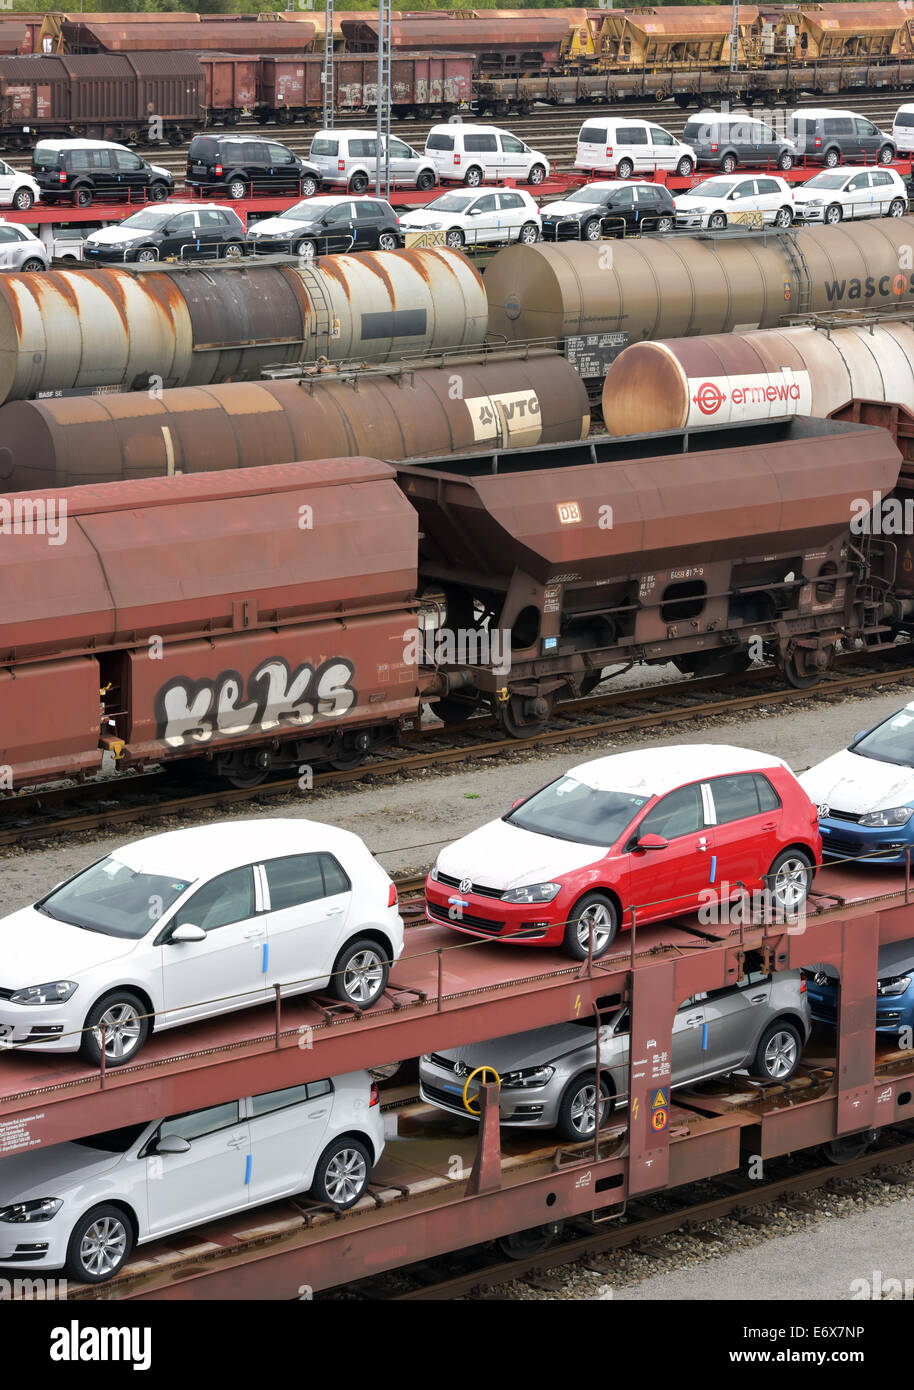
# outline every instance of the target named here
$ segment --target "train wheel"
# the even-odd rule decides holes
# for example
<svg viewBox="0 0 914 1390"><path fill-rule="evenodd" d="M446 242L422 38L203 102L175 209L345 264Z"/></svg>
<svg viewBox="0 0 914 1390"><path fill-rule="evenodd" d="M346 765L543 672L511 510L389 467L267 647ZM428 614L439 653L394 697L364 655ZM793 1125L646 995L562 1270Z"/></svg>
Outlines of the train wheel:
<svg viewBox="0 0 914 1390"><path fill-rule="evenodd" d="M831 661L832 651L828 650L823 661L821 653L809 654L805 648L795 647L783 660L783 673L788 684L798 689L810 688L818 684ZM810 654L814 659L814 664L809 663Z"/></svg>
<svg viewBox="0 0 914 1390"><path fill-rule="evenodd" d="M238 789L251 789L261 784L266 778L270 769L269 755L263 755L259 761L256 752L246 754L229 754L218 761L215 771L218 777L232 787Z"/></svg>
<svg viewBox="0 0 914 1390"><path fill-rule="evenodd" d="M508 1259L521 1260L542 1253L561 1235L564 1223L550 1223L550 1224L519 1231L497 1239L495 1243L499 1251Z"/></svg>
<svg viewBox="0 0 914 1390"><path fill-rule="evenodd" d="M821 1146L821 1152L826 1161L837 1165L857 1160L865 1154L876 1138L876 1131L868 1130L853 1134L839 1137Z"/></svg>
<svg viewBox="0 0 914 1390"><path fill-rule="evenodd" d="M505 733L514 738L527 738L543 732L548 725L554 701L552 696L540 697L534 700L516 695L503 702L497 702L496 715Z"/></svg>

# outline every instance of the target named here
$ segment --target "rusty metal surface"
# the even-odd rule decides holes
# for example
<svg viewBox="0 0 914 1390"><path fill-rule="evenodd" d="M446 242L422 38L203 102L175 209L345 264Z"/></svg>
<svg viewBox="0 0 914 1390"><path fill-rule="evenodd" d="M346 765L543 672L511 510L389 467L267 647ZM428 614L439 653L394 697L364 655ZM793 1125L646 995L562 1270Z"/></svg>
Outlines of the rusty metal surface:
<svg viewBox="0 0 914 1390"><path fill-rule="evenodd" d="M490 330L516 340L614 331L626 333L630 341L775 327L790 314L841 309L869 309L914 301L914 275L900 270L914 235L914 218L904 217L786 233L734 234L660 237L610 243L565 242L509 247L497 253L486 270Z"/></svg>
<svg viewBox="0 0 914 1390"><path fill-rule="evenodd" d="M624 350L608 369L602 393L603 418L608 432L615 436L801 413L825 418L855 399L893 404L914 412L914 325L902 323L828 329L805 326L639 343Z"/></svg>
<svg viewBox="0 0 914 1390"><path fill-rule="evenodd" d="M422 354L480 344L486 332L486 296L479 273L460 252L438 249L323 257L312 266L246 265L139 272L125 269L92 269L0 277L0 401L24 398L38 391L117 385L136 390L255 377L268 365L354 359L382 360L408 352Z"/></svg>
<svg viewBox="0 0 914 1390"><path fill-rule="evenodd" d="M254 54L264 50L276 52L297 52L314 37L314 27L304 24L296 27L276 25L266 31L254 18L240 20L227 24L201 19L196 21L174 20L170 23L138 24L129 16L119 22L98 23L90 16L75 16L62 22L65 39L71 49L107 52L156 51L173 52L179 49L197 53L208 49Z"/></svg>
<svg viewBox="0 0 914 1390"><path fill-rule="evenodd" d="M522 359L466 360L456 358L438 366L337 374L332 368L306 378L165 390L153 397L139 393L12 403L0 411L0 485L7 489L52 488L162 474L245 468L305 459L373 455L394 461L424 455L584 439L591 422L586 393L578 373L558 354L543 353Z"/></svg>

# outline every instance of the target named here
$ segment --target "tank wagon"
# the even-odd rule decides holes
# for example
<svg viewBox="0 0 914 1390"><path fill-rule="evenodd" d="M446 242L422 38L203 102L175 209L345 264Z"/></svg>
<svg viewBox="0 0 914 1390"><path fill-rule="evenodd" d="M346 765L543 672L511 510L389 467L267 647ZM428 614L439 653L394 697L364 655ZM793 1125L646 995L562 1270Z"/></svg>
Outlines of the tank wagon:
<svg viewBox="0 0 914 1390"><path fill-rule="evenodd" d="M352 359L382 361L409 353L417 355L480 345L486 334L487 304L481 278L463 255L445 248L326 257L313 264L228 265L215 269L175 267L145 271L126 268L60 271L40 276L10 275L0 277L0 401L23 399L40 392L116 385L139 391L257 377L266 366Z"/></svg>
<svg viewBox="0 0 914 1390"><path fill-rule="evenodd" d="M650 238L612 243L565 242L506 247L494 257L486 272L490 332L514 341L544 337L561 340L580 335L613 334L620 345L655 339L778 327L786 317L818 312L873 309L914 302L914 271L898 268L908 264L914 233L914 217L779 233L730 233Z"/></svg>
<svg viewBox="0 0 914 1390"><path fill-rule="evenodd" d="M430 453L464 452L586 438L591 423L586 391L578 373L559 355L542 350L523 357L448 357L443 363L364 370L317 369L297 378L164 390L152 398L141 392L11 403L0 410L0 487L12 490L57 488L98 482L364 454L399 460Z"/></svg>
<svg viewBox="0 0 914 1390"><path fill-rule="evenodd" d="M179 757L199 756L213 772L243 786L274 763L351 760L416 713L418 672L404 655L403 631L413 623L417 518L386 464L355 458L165 480L157 479L68 490L54 511L55 527L40 535L24 531L0 548L1 756L23 782L97 772L107 749L125 766ZM27 499L12 495L4 515L15 516Z"/></svg>

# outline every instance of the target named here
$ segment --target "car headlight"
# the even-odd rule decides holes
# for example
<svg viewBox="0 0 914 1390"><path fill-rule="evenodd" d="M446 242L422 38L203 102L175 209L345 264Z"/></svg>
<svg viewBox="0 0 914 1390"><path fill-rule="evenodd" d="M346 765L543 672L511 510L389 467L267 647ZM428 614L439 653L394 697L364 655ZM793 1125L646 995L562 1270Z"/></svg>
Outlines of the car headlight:
<svg viewBox="0 0 914 1390"><path fill-rule="evenodd" d="M877 981L877 994L895 996L904 994L911 985L912 975L905 975Z"/></svg>
<svg viewBox="0 0 914 1390"><path fill-rule="evenodd" d="M869 827L893 827L905 825L914 813L914 807L898 807L890 809L874 811L861 817L859 825Z"/></svg>
<svg viewBox="0 0 914 1390"><path fill-rule="evenodd" d="M677 210L686 214L693 213L702 214L708 211L707 205L694 205L689 207L678 209Z"/></svg>
<svg viewBox="0 0 914 1390"><path fill-rule="evenodd" d="M438 230L443 229L444 223L439 221L438 222L426 223L421 227L413 227L407 224L402 224L406 230Z"/></svg>
<svg viewBox="0 0 914 1390"><path fill-rule="evenodd" d="M77 988L77 983L69 981L54 981L24 988L11 994L9 1002L22 1005L39 1005L52 1004L68 1000Z"/></svg>
<svg viewBox="0 0 914 1390"><path fill-rule="evenodd" d="M821 198L812 198L814 199L803 200L800 205L801 207L804 201L809 206L813 206L818 207L823 205L825 200Z"/></svg>
<svg viewBox="0 0 914 1390"><path fill-rule="evenodd" d="M519 1070L507 1073L501 1077L501 1085L502 1089L542 1087L547 1084L555 1073L555 1067L547 1066Z"/></svg>
<svg viewBox="0 0 914 1390"><path fill-rule="evenodd" d="M561 890L562 884L553 882L545 882L521 887L505 892L502 897L502 901L510 903L523 904L534 904L551 902Z"/></svg>
<svg viewBox="0 0 914 1390"><path fill-rule="evenodd" d="M62 1199L44 1198L6 1206L0 1209L0 1221L12 1224L28 1224L50 1220L60 1209L63 1204Z"/></svg>

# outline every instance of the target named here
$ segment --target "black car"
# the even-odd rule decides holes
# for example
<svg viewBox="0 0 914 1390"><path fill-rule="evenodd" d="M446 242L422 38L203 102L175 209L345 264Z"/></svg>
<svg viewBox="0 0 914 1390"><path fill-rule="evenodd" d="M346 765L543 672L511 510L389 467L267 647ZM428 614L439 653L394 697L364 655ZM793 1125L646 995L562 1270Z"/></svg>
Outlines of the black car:
<svg viewBox="0 0 914 1390"><path fill-rule="evenodd" d="M890 163L896 158L896 149L892 138L867 119L851 111L804 108L791 113L788 123L788 132L797 149L798 156L832 167L845 164Z"/></svg>
<svg viewBox="0 0 914 1390"><path fill-rule="evenodd" d="M686 121L682 138L695 152L697 163L730 173L740 166L757 169L775 167L785 171L792 167L796 157L796 149L790 140L780 137L770 125L745 114L704 111Z"/></svg>
<svg viewBox="0 0 914 1390"><path fill-rule="evenodd" d="M258 221L249 230L249 247L259 253L287 253L310 259L316 255L380 249L389 250L397 249L403 243L398 218L390 204L384 200L370 197L343 197L336 195L306 199L278 215Z"/></svg>
<svg viewBox="0 0 914 1390"><path fill-rule="evenodd" d="M266 138L236 135L209 134L195 136L189 146L185 184L188 188L205 192L220 191L237 200L253 194L270 194L293 193L297 195L311 196L318 191L321 181L319 173L314 166L305 162L284 145Z"/></svg>
<svg viewBox="0 0 914 1390"><path fill-rule="evenodd" d="M245 254L245 230L242 222L233 209L201 204L176 204L139 210L119 223L96 231L86 238L83 247L83 260L88 264L134 263L147 264L170 258L186 261L203 259L236 258Z"/></svg>
<svg viewBox="0 0 914 1390"><path fill-rule="evenodd" d="M672 231L675 225L675 205L671 194L665 186L645 182L612 180L590 182L558 201L545 205L542 210L542 239L547 240L577 239L597 240L604 236L620 235L635 231Z"/></svg>
<svg viewBox="0 0 914 1390"><path fill-rule="evenodd" d="M175 183L168 170L151 164L123 145L101 140L50 139L39 141L33 149L31 173L41 189L41 201L47 205L64 201L84 208L97 199L114 198L138 201L158 201L169 198Z"/></svg>

